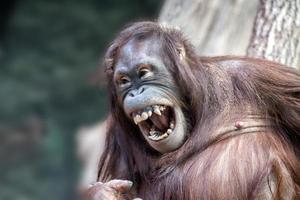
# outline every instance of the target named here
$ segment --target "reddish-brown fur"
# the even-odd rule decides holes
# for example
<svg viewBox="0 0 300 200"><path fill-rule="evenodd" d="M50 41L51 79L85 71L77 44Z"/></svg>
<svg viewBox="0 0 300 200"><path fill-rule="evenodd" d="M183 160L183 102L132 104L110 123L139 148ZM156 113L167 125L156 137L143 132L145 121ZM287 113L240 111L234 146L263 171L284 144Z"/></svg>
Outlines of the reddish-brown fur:
<svg viewBox="0 0 300 200"><path fill-rule="evenodd" d="M145 199L280 199L300 199L300 72L270 61L243 57L233 57L229 56L206 58L198 57L193 48L184 38L180 32L162 27L152 22L142 22L134 24L122 32L109 49L106 58L107 76L111 102L111 115L106 148L101 160L99 170L99 180L104 182L111 179L121 178L130 180L134 182L133 195ZM162 155L150 148L141 135L138 130L126 116L122 108L117 102L117 97L112 78L115 63L120 49L129 39L137 37L147 37L156 34L163 47L165 55L162 56L167 67L176 79L182 95L181 102L188 114L189 128L188 139L178 150Z"/></svg>

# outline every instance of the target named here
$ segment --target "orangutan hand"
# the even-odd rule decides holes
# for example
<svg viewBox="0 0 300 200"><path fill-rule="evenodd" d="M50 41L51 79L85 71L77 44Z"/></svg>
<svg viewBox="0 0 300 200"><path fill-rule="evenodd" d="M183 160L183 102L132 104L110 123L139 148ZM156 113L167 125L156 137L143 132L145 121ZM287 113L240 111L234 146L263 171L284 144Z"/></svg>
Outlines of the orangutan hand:
<svg viewBox="0 0 300 200"><path fill-rule="evenodd" d="M129 193L129 191L132 186L132 182L127 180L121 180L115 179L105 183L99 182L97 182L91 185L90 186L84 193L84 200L124 200L129 198L125 198L124 194Z"/></svg>

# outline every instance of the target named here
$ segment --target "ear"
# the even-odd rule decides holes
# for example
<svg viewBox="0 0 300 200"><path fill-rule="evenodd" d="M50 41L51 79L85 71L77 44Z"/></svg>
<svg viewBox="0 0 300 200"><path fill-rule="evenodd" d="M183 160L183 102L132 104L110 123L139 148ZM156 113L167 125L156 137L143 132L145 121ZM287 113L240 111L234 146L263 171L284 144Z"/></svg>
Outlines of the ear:
<svg viewBox="0 0 300 200"><path fill-rule="evenodd" d="M118 42L114 42L108 49L104 57L104 61L105 71L108 73L112 73L114 70L114 65L113 67L115 59L116 58L119 47Z"/></svg>

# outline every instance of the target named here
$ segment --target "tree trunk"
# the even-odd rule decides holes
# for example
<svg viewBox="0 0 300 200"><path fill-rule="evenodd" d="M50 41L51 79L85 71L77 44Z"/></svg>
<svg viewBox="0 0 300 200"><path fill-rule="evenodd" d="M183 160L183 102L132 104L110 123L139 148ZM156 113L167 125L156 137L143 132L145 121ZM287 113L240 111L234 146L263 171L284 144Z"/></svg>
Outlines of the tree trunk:
<svg viewBox="0 0 300 200"><path fill-rule="evenodd" d="M254 29L248 49L248 55L255 57L263 58L279 62L283 64L297 68L299 68L300 64L300 0L261 0L260 4L255 21Z"/></svg>
<svg viewBox="0 0 300 200"><path fill-rule="evenodd" d="M165 22L173 26L178 26L184 33L188 39L190 39L195 46L199 54L207 56L212 55L221 55L228 54L245 55L248 44L251 36L253 24L258 5L258 0L166 0L161 12L159 19L160 22Z"/></svg>

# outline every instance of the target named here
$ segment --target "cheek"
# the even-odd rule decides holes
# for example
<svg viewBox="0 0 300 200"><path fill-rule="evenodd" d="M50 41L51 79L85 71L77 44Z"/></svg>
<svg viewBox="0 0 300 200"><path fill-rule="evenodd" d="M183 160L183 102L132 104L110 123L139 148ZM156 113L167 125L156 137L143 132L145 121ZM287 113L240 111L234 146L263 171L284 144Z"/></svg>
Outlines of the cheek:
<svg viewBox="0 0 300 200"><path fill-rule="evenodd" d="M126 93L128 92L123 90L125 89L122 89L118 88L115 84L115 92L116 90L115 94L115 98L113 99L117 100L117 102L113 102L113 103L117 103L121 105L122 108L123 106L123 104L126 97L128 93Z"/></svg>
<svg viewBox="0 0 300 200"><path fill-rule="evenodd" d="M118 103L123 107L124 99L126 98L126 94L122 93L118 93L117 98Z"/></svg>

